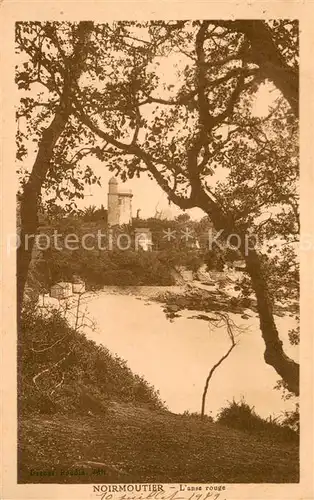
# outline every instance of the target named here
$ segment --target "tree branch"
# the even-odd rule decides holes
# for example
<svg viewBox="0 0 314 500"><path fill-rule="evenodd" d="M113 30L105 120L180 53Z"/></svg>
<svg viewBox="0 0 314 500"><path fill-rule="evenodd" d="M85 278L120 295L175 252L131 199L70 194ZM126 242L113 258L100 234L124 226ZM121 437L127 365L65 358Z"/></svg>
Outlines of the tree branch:
<svg viewBox="0 0 314 500"><path fill-rule="evenodd" d="M155 165L153 160L148 153L147 153L139 146L131 143L127 144L119 141L103 130L86 114L76 99L74 100L76 109L79 117L82 121L82 123L100 137L117 148L128 154L134 155L141 159L146 164L147 168L152 174L161 188L165 191L171 201L183 209L193 208L197 202L197 199L193 196L187 198L177 195L171 188L168 183L164 178Z"/></svg>
<svg viewBox="0 0 314 500"><path fill-rule="evenodd" d="M265 78L269 78L282 93L289 103L294 114L297 118L299 114L299 75L298 70L291 67L287 64L279 49L274 42L271 31L265 22L266 21L258 20L218 21L214 20L211 23L231 30L243 33L250 42L251 46L250 57L260 68Z"/></svg>
<svg viewBox="0 0 314 500"><path fill-rule="evenodd" d="M38 386L36 380L44 374L49 372L60 365L61 364L68 358L73 351L73 349L69 349L71 350L61 359L57 362L53 364L49 367L41 371L32 378L33 382L37 389L40 390L40 389Z"/></svg>
<svg viewBox="0 0 314 500"><path fill-rule="evenodd" d="M225 323L227 327L227 331L231 342L231 346L224 355L220 358L218 362L214 364L209 373L206 379L202 397L201 413L201 417L204 417L205 413L205 406L209 383L215 371L231 353L237 344L232 328L235 325L231 323L231 321L227 314L220 313L216 313Z"/></svg>
<svg viewBox="0 0 314 500"><path fill-rule="evenodd" d="M68 335L64 335L61 339L59 339L51 345L48 347L42 349L38 349L30 348L33 352L38 353L44 352L51 349L56 345L63 341L66 337Z"/></svg>

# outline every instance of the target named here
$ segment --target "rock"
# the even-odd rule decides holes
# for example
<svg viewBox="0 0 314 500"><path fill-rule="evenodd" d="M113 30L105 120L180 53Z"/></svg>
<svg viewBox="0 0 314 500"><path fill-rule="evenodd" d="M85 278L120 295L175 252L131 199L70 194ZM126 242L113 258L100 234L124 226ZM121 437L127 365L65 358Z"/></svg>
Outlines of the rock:
<svg viewBox="0 0 314 500"><path fill-rule="evenodd" d="M205 320L205 321L209 321L210 319L207 315L201 314L197 314L199 315L193 317L196 319Z"/></svg>
<svg viewBox="0 0 314 500"><path fill-rule="evenodd" d="M178 312L180 310L180 306L176 304L169 304L166 306L166 310L169 312Z"/></svg>

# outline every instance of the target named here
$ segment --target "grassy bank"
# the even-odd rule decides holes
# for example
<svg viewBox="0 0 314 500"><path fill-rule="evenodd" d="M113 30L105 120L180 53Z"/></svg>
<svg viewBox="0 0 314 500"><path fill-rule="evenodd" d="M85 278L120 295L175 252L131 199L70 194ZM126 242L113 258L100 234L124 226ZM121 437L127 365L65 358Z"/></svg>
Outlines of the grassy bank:
<svg viewBox="0 0 314 500"><path fill-rule="evenodd" d="M66 416L56 415L43 418L35 417L22 420L20 427L20 449L19 482L44 483L50 482L69 483L140 482L201 482L254 483L263 482L274 483L298 481L298 450L297 443L277 442L267 437L229 428L191 416L175 415L165 411L155 411L126 404L117 403L110 405L107 412L101 415L87 416L78 415ZM41 471L51 475L37 475Z"/></svg>

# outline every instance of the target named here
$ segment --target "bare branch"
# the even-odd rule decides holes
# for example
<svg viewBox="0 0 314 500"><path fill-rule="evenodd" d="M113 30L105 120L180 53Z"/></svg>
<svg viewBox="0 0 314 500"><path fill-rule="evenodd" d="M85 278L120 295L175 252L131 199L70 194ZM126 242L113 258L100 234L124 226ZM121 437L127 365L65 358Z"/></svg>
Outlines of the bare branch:
<svg viewBox="0 0 314 500"><path fill-rule="evenodd" d="M236 347L237 343L235 340L235 336L233 328L239 328L234 323L228 316L227 314L216 312L215 314L219 316L224 322L227 327L227 331L231 342L231 346L223 356L219 359L217 363L214 364L209 373L206 379L202 397L201 416L204 417L205 411L205 406L209 383L215 371L231 353L234 348Z"/></svg>
<svg viewBox="0 0 314 500"><path fill-rule="evenodd" d="M61 339L59 339L51 345L48 347L42 349L38 349L30 348L33 352L38 353L44 352L49 350L53 348L56 345L63 341L67 336L68 335L64 335Z"/></svg>
<svg viewBox="0 0 314 500"><path fill-rule="evenodd" d="M33 382L37 389L40 390L40 389L37 384L37 379L43 375L43 374L48 373L55 368L62 364L70 355L73 351L73 349L69 349L71 350L61 359L57 362L53 364L49 367L41 371L32 378Z"/></svg>
<svg viewBox="0 0 314 500"><path fill-rule="evenodd" d="M54 388L50 393L50 396L52 396L56 391L63 383L65 378L65 375L63 371L61 380Z"/></svg>

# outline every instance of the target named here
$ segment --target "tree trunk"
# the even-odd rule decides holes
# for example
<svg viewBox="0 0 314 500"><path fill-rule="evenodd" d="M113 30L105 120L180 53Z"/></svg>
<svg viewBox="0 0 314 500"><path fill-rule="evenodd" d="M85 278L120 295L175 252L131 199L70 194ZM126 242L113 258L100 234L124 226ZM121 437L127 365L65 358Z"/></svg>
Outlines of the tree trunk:
<svg viewBox="0 0 314 500"><path fill-rule="evenodd" d="M53 151L56 144L61 135L64 131L72 110L72 104L71 100L74 87L78 80L82 72L82 67L87 55L87 43L93 26L93 22L80 22L77 29L77 34L78 40L75 46L72 56L68 58L68 64L65 70L63 91L60 100L60 105L50 125L44 130L34 165L28 181L23 188L20 207L21 228L20 235L20 245L17 251L17 312L19 321L22 305L24 292L29 268L31 261L34 245L34 241L38 228L38 204L41 193L42 186L46 178L47 174L53 155Z"/></svg>
<svg viewBox="0 0 314 500"><path fill-rule="evenodd" d="M251 250L244 255L247 271L251 278L252 285L257 299L257 306L260 322L260 327L265 345L264 359L267 364L271 365L286 383L289 390L299 396L299 364L288 357L284 352L282 342L279 337L278 331L274 320L272 308L268 293L267 286L261 267L259 256L255 250Z"/></svg>
<svg viewBox="0 0 314 500"><path fill-rule="evenodd" d="M280 90L290 105L295 116L299 116L299 76L297 71L287 65L279 50L273 40L271 32L264 22L260 20L252 21L238 21L242 31L251 42L252 60L258 64L266 78L272 81L276 87Z"/></svg>
<svg viewBox="0 0 314 500"><path fill-rule="evenodd" d="M17 300L18 314L21 310L25 286L27 279L28 271L31 261L34 244L34 240L38 229L38 203L42 186L47 174L53 153L53 149L57 141L65 128L69 114L58 112L55 116L51 124L43 133L36 159L30 176L28 181L24 187L21 199L20 208L21 227L20 238L20 245L17 251Z"/></svg>

